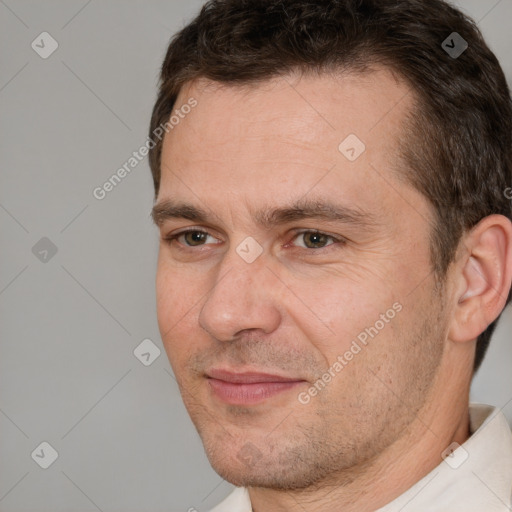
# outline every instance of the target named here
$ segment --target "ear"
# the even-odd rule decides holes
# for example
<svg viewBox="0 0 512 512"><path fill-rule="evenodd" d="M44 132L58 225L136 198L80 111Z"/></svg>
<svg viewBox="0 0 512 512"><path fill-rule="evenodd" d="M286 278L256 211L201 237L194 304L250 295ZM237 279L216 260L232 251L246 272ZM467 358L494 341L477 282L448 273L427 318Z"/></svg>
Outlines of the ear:
<svg viewBox="0 0 512 512"><path fill-rule="evenodd" d="M458 342L474 341L499 315L505 306L512 282L512 222L503 215L491 215L481 220L464 238L461 242L466 249L462 258L455 277L456 291L455 297L457 301L449 332L449 339Z"/></svg>

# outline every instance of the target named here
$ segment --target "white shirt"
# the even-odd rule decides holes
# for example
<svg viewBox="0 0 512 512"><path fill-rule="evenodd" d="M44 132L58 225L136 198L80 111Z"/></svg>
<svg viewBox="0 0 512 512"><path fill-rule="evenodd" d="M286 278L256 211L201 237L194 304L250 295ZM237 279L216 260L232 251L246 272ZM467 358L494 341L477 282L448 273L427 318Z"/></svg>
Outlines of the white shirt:
<svg viewBox="0 0 512 512"><path fill-rule="evenodd" d="M447 457L432 471L397 498L375 512L510 512L512 504L512 433L504 416L498 408L482 404L470 404L469 408L471 437L454 451L452 455ZM249 494L246 488L236 488L227 498L209 512L252 512Z"/></svg>

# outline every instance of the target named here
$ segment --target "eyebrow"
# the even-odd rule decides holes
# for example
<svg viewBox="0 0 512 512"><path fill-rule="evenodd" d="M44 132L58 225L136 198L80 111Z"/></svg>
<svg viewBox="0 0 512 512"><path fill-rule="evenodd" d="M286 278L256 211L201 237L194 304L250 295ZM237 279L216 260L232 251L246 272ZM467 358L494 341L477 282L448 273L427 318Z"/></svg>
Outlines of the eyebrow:
<svg viewBox="0 0 512 512"><path fill-rule="evenodd" d="M380 224L375 216L369 212L361 210L357 208L340 205L324 200L309 200L299 199L291 204L281 207L272 208L268 207L254 213L253 217L258 225L265 229L299 220L316 219L328 221L334 221L354 225L361 228L368 228L375 227ZM152 210L151 216L155 224L160 227L166 220L175 219L185 219L197 223L208 223L212 216L204 209L190 204L168 200L163 200L155 205Z"/></svg>

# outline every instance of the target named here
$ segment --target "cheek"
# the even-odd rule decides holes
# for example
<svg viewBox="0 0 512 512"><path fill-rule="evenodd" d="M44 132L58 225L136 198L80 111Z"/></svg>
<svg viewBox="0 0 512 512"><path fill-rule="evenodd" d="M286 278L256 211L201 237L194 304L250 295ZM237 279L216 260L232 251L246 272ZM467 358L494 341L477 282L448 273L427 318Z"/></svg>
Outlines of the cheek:
<svg viewBox="0 0 512 512"><path fill-rule="evenodd" d="M388 282L381 282L375 279L354 279L330 274L318 279L310 279L296 280L292 288L301 301L295 300L289 304L288 313L292 320L323 355L325 362L330 365L340 355L351 348L351 344L361 333L361 339L365 340L365 330L379 322L377 327L382 327L380 315L391 309L389 317L394 316L393 304L397 302L397 296ZM391 320L384 325L388 331Z"/></svg>
<svg viewBox="0 0 512 512"><path fill-rule="evenodd" d="M193 322L197 315L198 302L203 293L198 280L194 279L182 270L167 264L160 259L158 266L156 278L156 303L158 324L162 340L170 361L174 368L177 361L185 358L187 353L193 348L196 336L193 331Z"/></svg>
<svg viewBox="0 0 512 512"><path fill-rule="evenodd" d="M179 323L187 320L187 313L192 310L194 305L204 293L203 286L200 275L194 275L190 268L177 264L173 264L165 253L166 249L161 247L158 262L156 277L156 294L158 321L160 326L168 329L175 325L179 328Z"/></svg>
<svg viewBox="0 0 512 512"><path fill-rule="evenodd" d="M161 335L164 342L166 337L165 335L176 321L177 313L176 307L180 305L177 300L177 294L178 284L175 278L169 270L159 261L156 277L156 295L157 317Z"/></svg>

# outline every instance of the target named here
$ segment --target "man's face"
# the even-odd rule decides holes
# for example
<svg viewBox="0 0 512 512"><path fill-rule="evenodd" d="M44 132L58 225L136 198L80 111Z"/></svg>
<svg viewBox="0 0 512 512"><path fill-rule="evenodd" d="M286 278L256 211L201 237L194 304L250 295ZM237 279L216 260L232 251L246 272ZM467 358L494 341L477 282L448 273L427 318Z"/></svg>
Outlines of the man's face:
<svg viewBox="0 0 512 512"><path fill-rule="evenodd" d="M162 338L189 413L203 441L210 462L220 475L234 484L288 489L306 487L330 475L352 473L407 433L423 404L428 403L445 339L447 315L433 288L429 248L431 209L424 197L400 180L394 170L401 124L413 101L409 89L384 69L370 74L350 74L340 77L283 77L252 87L222 86L205 82L190 84L181 93L175 108L195 97L198 105L165 137L162 155L162 179L158 198L161 240L157 277L158 320ZM190 218L172 216L170 206L187 205L204 212L205 218L193 217L191 208L180 211Z"/></svg>

